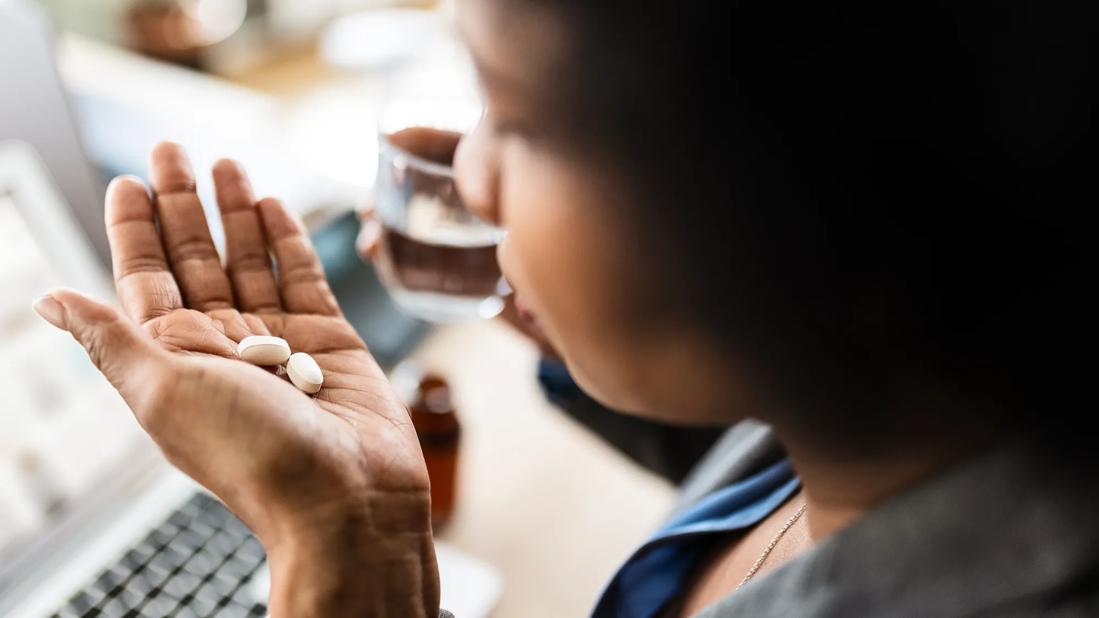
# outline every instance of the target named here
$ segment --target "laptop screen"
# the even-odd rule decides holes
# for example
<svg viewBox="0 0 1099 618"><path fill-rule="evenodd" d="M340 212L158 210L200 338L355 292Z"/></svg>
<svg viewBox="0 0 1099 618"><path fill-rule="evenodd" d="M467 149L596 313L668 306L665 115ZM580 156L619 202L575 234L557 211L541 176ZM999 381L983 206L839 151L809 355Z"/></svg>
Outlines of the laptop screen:
<svg viewBox="0 0 1099 618"><path fill-rule="evenodd" d="M117 470L142 434L119 396L90 363L82 348L68 336L38 319L30 305L42 293L55 286L87 287L67 273L66 262L89 257L73 255L81 244L66 238L65 230L40 230L43 210L58 206L44 202L24 185L15 187L18 177L0 175L0 291L0 414L0 556L43 534L84 497L96 491L97 484Z"/></svg>
<svg viewBox="0 0 1099 618"><path fill-rule="evenodd" d="M54 63L55 39L49 21L38 3L0 1L0 141L18 139L33 146L52 174L56 188L65 201L65 210L70 218L79 225L103 264L109 263L109 253L102 223L102 207L103 189L93 167L85 156L77 126L66 94Z"/></svg>

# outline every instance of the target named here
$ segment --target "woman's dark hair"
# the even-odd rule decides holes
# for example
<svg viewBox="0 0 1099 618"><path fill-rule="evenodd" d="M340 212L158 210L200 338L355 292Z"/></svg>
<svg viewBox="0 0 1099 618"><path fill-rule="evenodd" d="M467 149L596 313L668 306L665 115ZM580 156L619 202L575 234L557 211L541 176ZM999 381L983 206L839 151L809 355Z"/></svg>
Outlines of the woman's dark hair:
<svg viewBox="0 0 1099 618"><path fill-rule="evenodd" d="M559 65L556 107L586 146L612 160L635 188L623 219L638 222L640 268L666 271L654 280L679 284L655 293L765 369L759 377L792 406L827 412L821 428L882 430L890 421L882 413L915 387L948 388L946 397L986 405L995 412L980 419L1055 428L1054 433L1070 433L1071 404L1080 393L1084 320L1084 212L1096 205L1095 157L1096 19L1081 7L1054 2L957 3L649 2L572 0L555 3L571 38L568 55Z"/></svg>

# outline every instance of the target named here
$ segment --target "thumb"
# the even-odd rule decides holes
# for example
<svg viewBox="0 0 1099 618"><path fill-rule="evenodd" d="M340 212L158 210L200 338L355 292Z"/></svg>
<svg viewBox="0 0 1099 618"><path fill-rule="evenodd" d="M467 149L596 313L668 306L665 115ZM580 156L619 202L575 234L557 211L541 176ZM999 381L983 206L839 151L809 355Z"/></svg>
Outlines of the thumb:
<svg viewBox="0 0 1099 618"><path fill-rule="evenodd" d="M167 353L156 345L132 322L120 314L115 308L71 290L59 289L42 296L33 305L34 310L48 323L71 334L75 340L83 346L93 363L136 411L155 386L156 380L147 378L167 361Z"/></svg>

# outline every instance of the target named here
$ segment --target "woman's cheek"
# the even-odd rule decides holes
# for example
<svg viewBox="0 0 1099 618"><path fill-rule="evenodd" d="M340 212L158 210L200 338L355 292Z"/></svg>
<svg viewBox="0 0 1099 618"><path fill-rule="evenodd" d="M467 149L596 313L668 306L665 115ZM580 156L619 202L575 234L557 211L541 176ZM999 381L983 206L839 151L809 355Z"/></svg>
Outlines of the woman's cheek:
<svg viewBox="0 0 1099 618"><path fill-rule="evenodd" d="M612 306L606 302L608 290L615 288L615 280L606 269L606 239L597 232L605 227L598 218L602 210L600 196L593 193L580 170L552 155L525 144L516 143L502 151L499 203L507 235L497 248L497 256L502 272L536 321L542 334L592 391L620 381L617 375L606 375L605 368L619 365L614 346L607 345L605 323L616 323L616 316L610 315Z"/></svg>
<svg viewBox="0 0 1099 618"><path fill-rule="evenodd" d="M568 268L559 252L554 250L550 237L554 236L552 221L547 221L547 215L553 212L554 205L550 197L538 190L537 182L509 183L513 175L505 178L500 189L500 202L506 233L497 248L497 259L504 277L540 323L554 321L555 303L547 301L561 298L562 290L555 274L563 274ZM539 175L519 168L526 173L518 177L526 180L538 179ZM514 174L516 168L512 166L508 169Z"/></svg>

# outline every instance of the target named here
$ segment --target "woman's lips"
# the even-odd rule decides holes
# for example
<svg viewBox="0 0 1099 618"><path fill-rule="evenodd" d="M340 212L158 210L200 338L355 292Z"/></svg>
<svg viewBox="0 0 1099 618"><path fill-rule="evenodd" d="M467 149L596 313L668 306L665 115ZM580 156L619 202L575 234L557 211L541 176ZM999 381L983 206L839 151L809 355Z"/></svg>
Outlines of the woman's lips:
<svg viewBox="0 0 1099 618"><path fill-rule="evenodd" d="M514 302L518 316L525 322L533 326L537 326L537 318L533 312L522 300L518 294L515 294L514 298Z"/></svg>
<svg viewBox="0 0 1099 618"><path fill-rule="evenodd" d="M513 294L509 308L505 313L505 319L514 327L529 337L538 347L543 357L560 360L560 356L543 331L536 315L532 309L517 294Z"/></svg>

